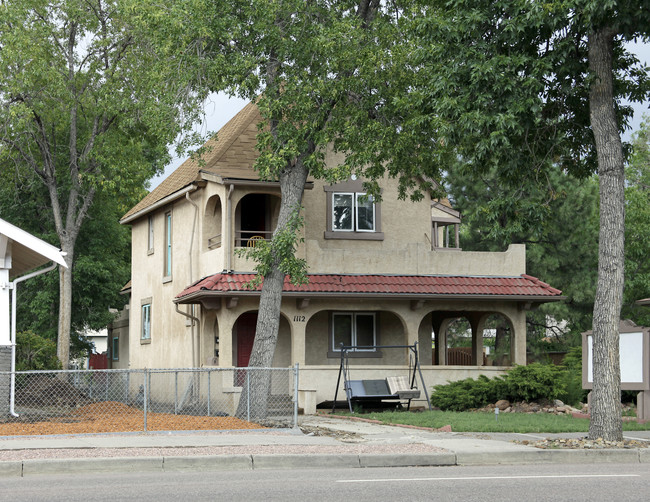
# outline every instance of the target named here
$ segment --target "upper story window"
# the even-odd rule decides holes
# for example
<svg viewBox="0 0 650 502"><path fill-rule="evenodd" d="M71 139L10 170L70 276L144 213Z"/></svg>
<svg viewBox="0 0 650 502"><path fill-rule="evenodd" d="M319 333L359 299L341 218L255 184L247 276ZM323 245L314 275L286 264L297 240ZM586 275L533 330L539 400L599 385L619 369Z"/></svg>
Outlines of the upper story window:
<svg viewBox="0 0 650 502"><path fill-rule="evenodd" d="M171 279L172 273L172 215L171 211L165 213L165 244L164 267L164 275L163 273L165 279Z"/></svg>
<svg viewBox="0 0 650 502"><path fill-rule="evenodd" d="M142 300L141 309L141 343L150 343L151 339L151 297L146 299Z"/></svg>
<svg viewBox="0 0 650 502"><path fill-rule="evenodd" d="M338 193L334 192L332 195L332 231L363 232L375 232L375 205L372 197L363 193Z"/></svg>
<svg viewBox="0 0 650 502"><path fill-rule="evenodd" d="M348 239L383 240L384 235L381 231L381 205L363 190L363 183L359 180L352 180L336 185L324 187L327 197L327 228L324 235L325 239Z"/></svg>
<svg viewBox="0 0 650 502"><path fill-rule="evenodd" d="M154 219L153 215L149 215L148 218L148 254L153 254L154 250Z"/></svg>

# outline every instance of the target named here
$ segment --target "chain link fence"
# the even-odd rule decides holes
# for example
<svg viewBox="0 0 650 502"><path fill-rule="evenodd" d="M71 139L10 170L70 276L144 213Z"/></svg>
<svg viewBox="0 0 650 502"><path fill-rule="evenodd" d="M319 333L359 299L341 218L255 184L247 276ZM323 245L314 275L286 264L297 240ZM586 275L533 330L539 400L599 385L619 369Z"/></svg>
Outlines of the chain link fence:
<svg viewBox="0 0 650 502"><path fill-rule="evenodd" d="M157 431L180 430L218 430L251 429L262 427L293 427L297 425L298 365L293 368L236 368L105 370L33 371L15 372L13 400L9 392L9 402L0 403L0 436L25 435ZM0 386L11 384L11 372L0 372ZM255 381L266 383L263 387L255 387Z"/></svg>

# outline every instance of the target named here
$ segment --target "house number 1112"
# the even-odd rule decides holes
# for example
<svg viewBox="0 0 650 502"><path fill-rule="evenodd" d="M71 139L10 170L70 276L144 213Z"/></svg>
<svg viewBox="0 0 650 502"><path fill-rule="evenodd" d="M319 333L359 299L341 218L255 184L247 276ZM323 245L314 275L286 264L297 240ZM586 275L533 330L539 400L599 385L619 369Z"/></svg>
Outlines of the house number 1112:
<svg viewBox="0 0 650 502"><path fill-rule="evenodd" d="M293 317L293 321L296 322L305 322L305 316L303 315L296 315Z"/></svg>

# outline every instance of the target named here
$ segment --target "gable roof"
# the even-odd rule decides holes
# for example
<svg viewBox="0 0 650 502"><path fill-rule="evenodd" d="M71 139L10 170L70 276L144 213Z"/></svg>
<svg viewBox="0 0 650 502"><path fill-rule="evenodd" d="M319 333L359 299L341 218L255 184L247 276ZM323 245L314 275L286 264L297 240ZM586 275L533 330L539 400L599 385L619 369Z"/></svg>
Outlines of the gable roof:
<svg viewBox="0 0 650 502"><path fill-rule="evenodd" d="M68 268L62 253L59 249L2 219L0 219L0 247L4 246L1 237L6 237L8 245L11 245L11 261L10 276L15 277L28 272L50 261L52 261L66 268ZM6 250L0 253L0 258L4 260L5 256Z"/></svg>
<svg viewBox="0 0 650 502"><path fill-rule="evenodd" d="M295 287L286 277L284 282L283 293L288 296L332 296L341 297L370 296L414 299L443 298L484 299L499 299L529 301L554 301L563 299L561 292L536 278L528 275L495 277L481 276L404 275L341 274L308 274L309 283ZM196 282L177 295L174 301L178 303L196 303L199 298L222 296L245 295L260 295L261 285L256 289L251 289L246 286L256 275L252 273L219 273L207 277Z"/></svg>
<svg viewBox="0 0 650 502"><path fill-rule="evenodd" d="M133 220L141 211L144 215L146 209L201 179L201 172L213 173L224 178L231 178L249 180L258 180L259 176L252 167L258 155L256 148L257 127L262 118L256 105L249 103L217 132L217 136L210 139L204 144L205 152L202 156L205 165L201 165L198 157L191 157L184 162L171 174L166 178L153 190L123 216L120 222L125 223Z"/></svg>

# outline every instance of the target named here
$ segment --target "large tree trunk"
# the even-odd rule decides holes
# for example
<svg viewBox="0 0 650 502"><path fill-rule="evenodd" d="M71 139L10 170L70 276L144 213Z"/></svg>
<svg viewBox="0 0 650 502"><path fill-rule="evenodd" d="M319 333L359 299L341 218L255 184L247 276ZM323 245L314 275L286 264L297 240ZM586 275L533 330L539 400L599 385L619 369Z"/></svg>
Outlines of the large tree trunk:
<svg viewBox="0 0 650 502"><path fill-rule="evenodd" d="M58 328L57 351L57 356L64 370L69 368L70 348L71 315L72 293L72 266L74 254L74 250L73 246L63 244L62 249L66 254L65 258L68 268L59 267L59 311Z"/></svg>
<svg viewBox="0 0 650 502"><path fill-rule="evenodd" d="M280 269L280 256L274 256L273 264L269 273L265 275L260 298L255 338L249 362L249 367L258 368L271 368L277 342L281 309L282 292L285 275ZM303 193L308 174L308 168L299 160L294 164L287 167L280 176L281 196L281 202L277 227L274 232L274 237L291 225L293 213L301 206ZM253 370L248 373L248 385L244 386L236 415L243 418L258 420L266 418L268 407L268 400L271 390L271 380L269 372L262 370Z"/></svg>
<svg viewBox="0 0 650 502"><path fill-rule="evenodd" d="M598 169L600 189L600 220L598 278L593 317L593 390L591 402L591 418L589 432L590 439L601 438L612 441L622 441L622 422L620 402L619 324L624 286L624 163L620 137L614 108L612 66L614 31L604 28L589 35L589 66L595 77L590 90L590 118L598 156Z"/></svg>

